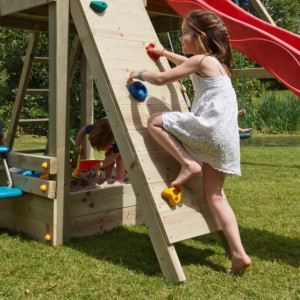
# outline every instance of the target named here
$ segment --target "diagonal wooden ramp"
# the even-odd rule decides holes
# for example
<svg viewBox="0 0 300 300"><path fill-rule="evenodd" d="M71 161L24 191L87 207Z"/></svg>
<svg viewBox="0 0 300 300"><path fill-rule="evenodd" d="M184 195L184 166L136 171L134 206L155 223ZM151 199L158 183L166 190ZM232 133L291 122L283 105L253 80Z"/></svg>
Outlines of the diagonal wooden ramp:
<svg viewBox="0 0 300 300"><path fill-rule="evenodd" d="M160 111L188 111L187 107L179 90L174 84L158 87L146 83L149 94L145 102L141 103L132 98L128 92L127 81L130 70L136 69L163 70L171 68L166 59L162 58L157 62L150 59L145 50L145 46L158 39L142 0L107 0L108 7L104 13L100 14L94 12L89 6L91 0L70 0L71 14L102 100L123 158L145 222L149 229L149 234L164 276L174 282L180 282L185 281L185 276L173 244L176 242L218 230L219 227L202 198L202 191L201 176L196 177L184 186L182 203L174 208L170 208L161 197L160 193L176 176L179 171L179 164L165 152L149 135L147 128L147 119L152 113Z"/></svg>

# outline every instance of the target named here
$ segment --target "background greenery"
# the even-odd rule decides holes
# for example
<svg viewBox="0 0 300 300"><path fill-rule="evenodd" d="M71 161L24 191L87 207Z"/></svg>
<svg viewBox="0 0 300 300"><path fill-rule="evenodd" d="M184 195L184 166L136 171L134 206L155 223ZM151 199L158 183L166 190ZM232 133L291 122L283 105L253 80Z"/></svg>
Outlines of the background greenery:
<svg viewBox="0 0 300 300"><path fill-rule="evenodd" d="M100 299L195 300L221 300L225 299L258 300L293 300L300 299L300 237L299 216L300 206L298 193L300 181L300 136L263 136L258 135L250 139L241 141L241 155L242 177L229 177L225 183L225 193L237 216L244 245L253 263L244 277L235 277L225 274L230 264L217 234L210 234L174 244L187 278L186 283L175 285L164 279L147 232L147 228L143 226L122 227L107 233L90 237L72 239L68 245L52 247L38 243L22 235L18 235L2 230L0 234L0 300L31 299L61 300L66 299Z"/></svg>
<svg viewBox="0 0 300 300"><path fill-rule="evenodd" d="M294 133L299 132L299 102L297 97L291 93L275 94L266 93L266 91L279 91L287 89L275 79L269 80L244 80L234 80L233 84L237 93L240 108L245 107L247 112L247 118L240 118L240 127L251 127L257 132L266 133ZM4 120L7 127L15 98L15 90L18 86L22 64L22 58L26 52L28 41L28 34L21 30L14 30L0 27L0 115ZM296 34L300 35L300 2L296 0L262 0L264 5L277 25ZM48 101L47 97L27 95L25 101L25 105L20 118L42 118L48 116ZM77 128L80 123L80 77L78 67L71 88L71 128ZM42 64L35 64L33 70L29 84L29 88L48 88L48 73L47 66ZM181 54L181 48L179 40L180 32L170 32L171 44L167 34L160 34L159 38L166 48ZM254 62L234 51L234 57L233 68L245 68L258 66ZM19 128L20 133L33 134L47 134L47 127L42 126L30 126ZM46 32L41 37L36 56L48 56L48 38ZM95 119L99 118L105 114L99 95L95 88ZM233 0L252 14L257 14L247 0ZM193 97L193 92L190 80L185 78L184 83L191 100ZM70 38L70 46L72 41Z"/></svg>

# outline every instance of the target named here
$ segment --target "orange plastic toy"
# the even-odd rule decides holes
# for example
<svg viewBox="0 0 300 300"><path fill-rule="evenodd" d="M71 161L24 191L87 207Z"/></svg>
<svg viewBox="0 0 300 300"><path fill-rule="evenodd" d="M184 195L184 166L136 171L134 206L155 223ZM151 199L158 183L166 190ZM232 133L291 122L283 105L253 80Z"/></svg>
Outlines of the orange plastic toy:
<svg viewBox="0 0 300 300"><path fill-rule="evenodd" d="M177 204L181 201L182 191L183 190L179 187L169 187L171 188L167 188L162 191L161 195L168 203L171 207L175 206Z"/></svg>

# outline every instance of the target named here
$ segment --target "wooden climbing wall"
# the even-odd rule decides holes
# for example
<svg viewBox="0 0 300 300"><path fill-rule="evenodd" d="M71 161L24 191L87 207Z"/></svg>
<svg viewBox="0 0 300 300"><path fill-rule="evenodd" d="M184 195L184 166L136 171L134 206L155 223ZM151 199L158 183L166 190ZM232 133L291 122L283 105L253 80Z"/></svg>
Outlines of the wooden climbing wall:
<svg viewBox="0 0 300 300"><path fill-rule="evenodd" d="M170 68L168 61L164 58L154 61L148 57L145 47L151 42L158 41L157 36L147 13L142 0L107 0L108 7L105 12L100 14L93 11L89 6L90 0L70 0L71 14L89 64L123 158L134 190L142 210L143 218L149 228L149 233L157 255L167 252L173 262L178 260L176 256L172 257L174 250L170 245L176 242L211 232L219 229L218 225L212 216L202 196L201 176L196 177L183 187L183 201L174 208L170 208L166 202L161 198L161 191L166 188L179 172L179 164L150 137L147 128L147 119L153 112L172 111L189 111L178 88L174 83L164 86L156 86L145 83L149 93L145 102L140 103L130 96L128 89L127 80L131 70L165 70ZM179 275L179 282L184 276Z"/></svg>

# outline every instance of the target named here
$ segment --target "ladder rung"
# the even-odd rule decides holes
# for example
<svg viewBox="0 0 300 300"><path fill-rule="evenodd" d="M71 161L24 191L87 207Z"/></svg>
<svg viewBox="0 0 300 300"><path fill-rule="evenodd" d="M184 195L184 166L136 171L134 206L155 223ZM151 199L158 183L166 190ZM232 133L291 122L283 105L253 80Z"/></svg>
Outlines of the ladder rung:
<svg viewBox="0 0 300 300"><path fill-rule="evenodd" d="M38 153L45 152L46 150L46 148L44 147L39 147L35 148L26 148L14 149L13 152L28 153Z"/></svg>
<svg viewBox="0 0 300 300"><path fill-rule="evenodd" d="M19 125L25 125L36 124L49 122L49 119L47 118L40 118L38 119L20 119L19 121Z"/></svg>
<svg viewBox="0 0 300 300"><path fill-rule="evenodd" d="M37 63L48 64L49 62L49 58L47 57L34 57L34 62ZM25 61L26 57L24 56L23 55L22 60Z"/></svg>
<svg viewBox="0 0 300 300"><path fill-rule="evenodd" d="M49 62L49 58L47 57L34 57L34 62L46 64Z"/></svg>
<svg viewBox="0 0 300 300"><path fill-rule="evenodd" d="M49 89L27 89L26 92L26 94L32 95L36 95L47 94L49 93Z"/></svg>

